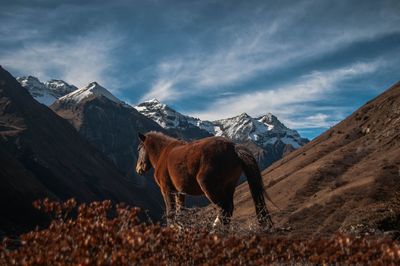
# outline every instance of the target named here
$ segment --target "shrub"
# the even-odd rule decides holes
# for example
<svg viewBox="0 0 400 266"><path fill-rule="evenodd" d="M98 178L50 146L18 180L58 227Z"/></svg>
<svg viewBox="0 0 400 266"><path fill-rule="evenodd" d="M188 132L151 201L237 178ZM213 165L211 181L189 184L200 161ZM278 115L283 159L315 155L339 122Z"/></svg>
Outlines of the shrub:
<svg viewBox="0 0 400 266"><path fill-rule="evenodd" d="M109 201L97 202L79 205L72 199L65 202L52 202L47 199L33 203L35 207L53 214L54 218L49 227L43 230L37 229L28 233L21 235L17 242L5 238L0 246L0 265L182 265L219 265L229 263L235 265L278 264L365 264L369 263L400 264L400 247L398 242L387 239L368 237L351 237L343 235L336 235L331 238L309 239L305 240L276 236L266 233L251 233L238 235L231 231L226 233L211 233L207 227L166 226L140 223L138 217L139 209L122 204L114 205Z"/></svg>

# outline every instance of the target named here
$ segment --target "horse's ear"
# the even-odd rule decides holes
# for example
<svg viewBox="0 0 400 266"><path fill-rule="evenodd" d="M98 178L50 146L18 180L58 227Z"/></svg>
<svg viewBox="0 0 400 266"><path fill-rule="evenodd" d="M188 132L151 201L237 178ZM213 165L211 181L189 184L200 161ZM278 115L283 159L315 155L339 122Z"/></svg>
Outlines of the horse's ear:
<svg viewBox="0 0 400 266"><path fill-rule="evenodd" d="M138 135L139 139L143 142L145 141L146 137L145 135L139 132Z"/></svg>

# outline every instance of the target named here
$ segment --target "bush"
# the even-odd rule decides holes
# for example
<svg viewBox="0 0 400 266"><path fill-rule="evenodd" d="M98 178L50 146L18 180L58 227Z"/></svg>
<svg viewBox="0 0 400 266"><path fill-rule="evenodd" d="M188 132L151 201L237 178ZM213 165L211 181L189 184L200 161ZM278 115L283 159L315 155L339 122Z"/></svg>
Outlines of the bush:
<svg viewBox="0 0 400 266"><path fill-rule="evenodd" d="M234 265L277 264L333 264L368 264L366 263L400 264L400 246L398 242L387 239L368 237L357 238L340 235L329 238L303 240L276 236L266 233L235 235L232 231L227 233L210 233L209 229L200 227L166 226L140 223L138 217L139 209L121 204L115 206L109 201L78 205L74 199L61 203L46 200L34 202L35 207L52 214L54 218L49 227L43 230L38 229L22 235L17 241L5 238L0 246L0 265L182 265L196 265L200 264L217 265L230 263Z"/></svg>

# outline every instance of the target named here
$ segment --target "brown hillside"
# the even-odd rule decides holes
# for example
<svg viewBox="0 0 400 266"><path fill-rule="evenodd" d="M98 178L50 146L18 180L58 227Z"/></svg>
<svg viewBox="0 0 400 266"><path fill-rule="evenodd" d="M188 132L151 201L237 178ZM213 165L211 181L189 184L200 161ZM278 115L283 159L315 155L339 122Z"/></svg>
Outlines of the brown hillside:
<svg viewBox="0 0 400 266"><path fill-rule="evenodd" d="M384 93L366 104L343 121L300 149L293 152L271 166L263 172L263 178L269 195L277 204L281 210L276 209L268 204L273 214L272 218L277 226L291 227L291 234L304 236L319 234L328 234L338 231L361 231L378 229L383 231L400 230L400 86L399 82ZM242 221L255 212L247 184L242 184L237 190L235 195L236 203L235 215Z"/></svg>

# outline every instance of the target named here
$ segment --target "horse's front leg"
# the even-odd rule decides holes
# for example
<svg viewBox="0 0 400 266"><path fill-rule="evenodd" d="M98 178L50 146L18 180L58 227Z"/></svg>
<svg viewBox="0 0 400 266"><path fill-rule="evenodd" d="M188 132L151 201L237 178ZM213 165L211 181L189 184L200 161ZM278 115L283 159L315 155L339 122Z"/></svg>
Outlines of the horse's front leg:
<svg viewBox="0 0 400 266"><path fill-rule="evenodd" d="M176 204L175 199L175 192L172 191L168 189L163 189L162 192L163 197L166 209L166 216L167 224L170 225L174 223L175 215Z"/></svg>

